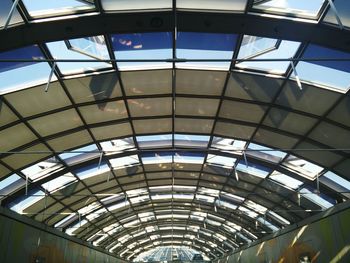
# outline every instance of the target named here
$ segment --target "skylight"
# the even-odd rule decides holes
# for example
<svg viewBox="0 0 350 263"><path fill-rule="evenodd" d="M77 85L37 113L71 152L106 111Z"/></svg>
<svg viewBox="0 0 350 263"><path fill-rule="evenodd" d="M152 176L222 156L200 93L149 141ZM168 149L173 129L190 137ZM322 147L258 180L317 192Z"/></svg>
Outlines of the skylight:
<svg viewBox="0 0 350 263"><path fill-rule="evenodd" d="M3 0L1 1L0 2L0 28L4 27L6 20L7 17L11 9L13 2L12 0ZM20 15L16 8L9 23L9 25L11 25L21 23L23 22L23 20Z"/></svg>
<svg viewBox="0 0 350 263"><path fill-rule="evenodd" d="M117 60L125 60L154 59L168 59L172 58L172 33L168 32L156 32L154 33L145 33L123 34L116 34L111 36L114 53ZM117 62L118 70L133 70L148 69L169 68L173 65L171 63L163 62Z"/></svg>
<svg viewBox="0 0 350 263"><path fill-rule="evenodd" d="M6 195L10 194L15 191L24 186L25 182L23 179L16 174L12 174L12 175L0 181L0 199L4 198Z"/></svg>
<svg viewBox="0 0 350 263"><path fill-rule="evenodd" d="M135 144L134 146L133 138L128 138L124 139L119 139L102 142L100 143L103 151L105 152L105 155L108 155L123 152L127 150L135 149Z"/></svg>
<svg viewBox="0 0 350 263"><path fill-rule="evenodd" d="M349 181L330 171L328 171L328 172L321 176L320 178L320 182L331 188L333 190L349 198L350 198L350 183Z"/></svg>
<svg viewBox="0 0 350 263"><path fill-rule="evenodd" d="M103 58L109 59L108 51L104 42L103 36L95 36L93 37L83 38L66 41L62 41L50 42L46 44L52 55L56 59L64 59L99 60ZM111 63L99 62L58 62L57 65L62 74L75 74L87 72L92 71L99 69L105 69L112 68Z"/></svg>
<svg viewBox="0 0 350 263"><path fill-rule="evenodd" d="M291 188L294 190L298 189L303 183L303 182L284 174L278 171L274 171L268 178L279 183L283 185L284 187Z"/></svg>
<svg viewBox="0 0 350 263"><path fill-rule="evenodd" d="M92 10L95 8L93 0L48 0L44 1L38 0L22 0L27 10L32 17L45 17L57 15L73 14L77 12L82 11Z"/></svg>
<svg viewBox="0 0 350 263"><path fill-rule="evenodd" d="M294 56L296 52L299 47L300 43L291 41L282 40L252 36L248 35L244 35L240 50L238 56L239 59L250 59L253 61L249 61L237 62L235 65L237 68L258 70L276 74L284 74L289 66L290 65L289 61L254 61L254 59L280 59L284 58L286 59Z"/></svg>
<svg viewBox="0 0 350 263"><path fill-rule="evenodd" d="M316 45L310 44L306 49L302 57L306 59L330 59L326 61L301 61L296 65L296 70L300 79L307 82L316 84L336 90L344 93L347 92L350 87L350 54L345 52L340 51L323 47ZM337 59L345 59L349 57L349 61L337 61ZM335 59L334 61L330 60Z"/></svg>
<svg viewBox="0 0 350 263"><path fill-rule="evenodd" d="M205 33L178 32L177 39L177 45L176 54L177 58L192 59L232 59L233 53L236 43L237 35L231 34ZM183 63L176 63L176 68L190 68L207 69L228 70L231 63L229 62L189 62L191 61Z"/></svg>
<svg viewBox="0 0 350 263"><path fill-rule="evenodd" d="M8 93L8 92L33 86L45 83L47 82L51 69L47 62L40 62L32 61L30 62L0 62L0 94ZM25 47L19 49L3 52L0 53L0 59L11 59L36 60L45 59L39 47L35 45L31 46ZM56 76L53 76L52 80L56 80Z"/></svg>
<svg viewBox="0 0 350 263"><path fill-rule="evenodd" d="M64 160L65 163L69 165L73 165L79 163L92 159L96 158L100 155L97 151L99 150L95 144L90 144L92 145L85 146L81 148L76 149L72 151L63 153L59 155L60 158Z"/></svg>
<svg viewBox="0 0 350 263"><path fill-rule="evenodd" d="M40 180L63 169L64 168L63 166L56 158L52 157L52 158L46 160L38 163L27 168L21 171L28 178L33 181Z"/></svg>
<svg viewBox="0 0 350 263"><path fill-rule="evenodd" d="M318 174L320 174L323 169L322 167L300 158L292 155L289 155L285 161L284 160L283 165L302 176L310 180L315 180Z"/></svg>
<svg viewBox="0 0 350 263"><path fill-rule="evenodd" d="M232 139L219 137L214 137L212 141L212 147L215 148L226 151L232 151L241 150L245 149L246 141Z"/></svg>
<svg viewBox="0 0 350 263"><path fill-rule="evenodd" d="M221 166L227 168L232 168L234 165L236 161L236 158L234 158L223 156L211 154L208 154L207 161L208 164L213 165Z"/></svg>
<svg viewBox="0 0 350 263"><path fill-rule="evenodd" d="M248 149L251 149L252 151L247 150L247 155L252 156L259 159L265 160L269 162L275 163L279 163L287 154L287 153L269 148L258 144L252 143L251 142L248 146Z"/></svg>
<svg viewBox="0 0 350 263"><path fill-rule="evenodd" d="M229 0L217 0L214 2L206 0L190 0L192 1L184 0L177 0L176 2L177 8L184 9L194 9L209 10L214 11L218 10L233 11L239 11L243 12L245 9L247 0L237 0L233 1Z"/></svg>
<svg viewBox="0 0 350 263"><path fill-rule="evenodd" d="M77 181L77 179L73 174L69 173L62 175L44 184L41 186L49 192L52 193L60 189L61 188L65 187L72 183Z"/></svg>
<svg viewBox="0 0 350 263"><path fill-rule="evenodd" d="M268 168L264 166L257 164L250 163L246 164L245 162L240 161L236 167L236 170L239 171L244 172L257 177L264 178L269 174L271 170Z"/></svg>
<svg viewBox="0 0 350 263"><path fill-rule="evenodd" d="M150 1L136 0L101 0L102 6L104 10L108 11L112 11L133 10L138 10L157 9L168 9L172 8L172 0L154 0Z"/></svg>
<svg viewBox="0 0 350 263"><path fill-rule="evenodd" d="M315 193L309 189L307 188L302 188L300 191L300 193L303 197L308 199L319 206L323 209L327 209L333 206L335 204L330 200L325 198L327 197L321 194Z"/></svg>
<svg viewBox="0 0 350 263"><path fill-rule="evenodd" d="M300 1L298 0L254 0L253 8L256 10L269 13L283 15L293 17L299 17L311 19L316 19L318 16L325 0Z"/></svg>

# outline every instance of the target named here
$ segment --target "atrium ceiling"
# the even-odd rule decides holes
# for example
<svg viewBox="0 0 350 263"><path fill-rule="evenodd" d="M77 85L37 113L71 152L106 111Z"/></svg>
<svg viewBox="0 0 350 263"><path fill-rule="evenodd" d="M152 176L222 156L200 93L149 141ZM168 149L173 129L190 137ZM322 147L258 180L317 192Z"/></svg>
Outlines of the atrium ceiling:
<svg viewBox="0 0 350 263"><path fill-rule="evenodd" d="M347 0L326 1L266 0L205 1L165 0L140 1L136 0L67 0L63 1L3 0L0 4L0 38L4 40L0 44L0 193L1 205L102 248L129 261L154 248L174 246L193 248L211 259L215 259L347 200L350 196L349 154L350 146L350 18L350 4Z"/></svg>

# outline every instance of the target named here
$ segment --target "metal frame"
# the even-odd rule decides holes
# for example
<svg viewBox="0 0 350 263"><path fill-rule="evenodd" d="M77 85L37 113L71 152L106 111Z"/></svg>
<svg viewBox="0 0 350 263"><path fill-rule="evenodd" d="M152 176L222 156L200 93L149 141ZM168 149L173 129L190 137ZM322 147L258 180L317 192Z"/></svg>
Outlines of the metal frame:
<svg viewBox="0 0 350 263"><path fill-rule="evenodd" d="M235 168L240 161L246 161L250 164L264 165L272 170L278 169L286 174L303 181L306 185L314 188L340 202L346 200L342 192L337 192L316 180L310 181L280 166L283 160L276 164L250 156L244 157L248 149L242 149L242 154L230 153L211 148L214 136L222 136L217 133L218 123L229 123L249 126L254 130L247 142L256 142L256 135L263 129L295 139L294 146L284 149L289 154L301 156L303 151L328 152L338 154L339 160L331 165L322 165L328 170L334 171L337 165L349 159L349 149L332 147L312 139L310 135L322 123L332 124L350 133L350 127L327 118L328 114L343 100L347 98L348 94L338 94L335 100L321 116L284 105L278 104L278 99L288 84L295 82L289 79L296 63L300 61L308 61L301 57L308 43L314 43L350 52L350 31L338 29L324 25L260 16L248 13L252 6L253 1L249 0L244 14L197 12L178 10L174 0L172 10L140 13L103 13L100 1L95 1L96 7L100 14L82 15L77 18L67 17L66 19L45 21L35 23L29 19L25 25L16 26L0 31L0 38L9 40L0 43L0 51L33 44L38 44L45 57L44 61L49 63L52 69L46 88L49 97L52 74L55 74L61 87L70 102L67 106L26 117L22 116L13 104L11 97L4 93L0 101L13 112L17 119L0 127L0 132L17 124L24 124L38 139L13 149L0 152L0 164L11 171L6 176L13 173L25 178L21 171L32 163L14 170L7 162L5 158L24 153L26 148L41 143L49 150L45 153L56 158L65 166L63 170L51 176L36 182L29 181L28 190L41 188L41 184L82 167L106 161L111 172L110 180L120 187L117 191L129 199L127 192L132 189L145 188L151 194L150 187L167 182L171 187L171 191L163 191L172 195L171 201L150 201L133 204L115 213L110 211L93 220L76 235L83 240L100 231L108 224L123 222L130 214L135 215L141 212L157 212L163 210L175 211L185 207L191 212L198 211L217 214L228 222L234 222L253 233L255 221L238 210L232 211L210 204L203 203L195 198L197 192L203 187L218 189L218 199L224 191L240 194L244 199L241 205L248 200L267 205L268 211L280 211L292 224L319 212L304 202L299 203L297 191L282 190L269 185L270 174L263 180L252 181L249 177L239 174L239 182L234 177ZM66 60L54 59L44 42L103 34L110 57L106 62L111 62L113 69L95 71L101 75L117 73L122 96L87 102L77 103L69 90L66 80L76 76L63 75L56 63L62 62L95 62L95 60ZM240 61L237 57L244 34L298 41L303 42L295 57L277 60L293 62L284 74L278 77L283 81L271 101L262 101L228 97L226 93L231 77L236 74L250 74L254 76L267 73L251 70L243 71L235 69L235 64ZM172 57L165 60L121 60L115 58L109 33L142 32L155 32L172 32ZM183 59L176 56L176 31L195 32L215 32L240 34L231 60ZM172 153L199 152L206 154L213 153L224 156L237 158L235 165L229 170L227 175L221 174L219 170L207 171L207 154L202 164L195 167L199 176L195 179L178 177L177 172L190 173L194 170L175 168L173 156L172 163L166 170L162 170L171 176L161 179L147 177L160 172L151 165L144 164L141 157L144 153L168 151ZM165 61L172 64L171 74L171 93L165 94L131 96L126 93L125 74L118 69L117 62L140 62L142 61ZM69 197L53 193L45 193L44 199L45 205L28 216L53 226L65 210L74 213L83 206L96 202L103 207L103 194L117 190L112 185L103 187L105 180L90 184L75 176L83 188L73 193L78 199L73 202L68 201ZM176 63L186 63L187 61L218 62L231 62L230 69L225 72L225 80L219 95L181 94L177 91L179 71L187 71L194 74L206 70L190 70L176 69ZM54 150L47 141L84 130L90 135L89 142L81 146L93 143L98 147L98 157L69 167L59 156L60 152ZM171 119L171 129L165 134L172 134L171 147L164 148L141 149L136 136L145 135L136 132L135 120L156 120L162 118ZM208 135L210 139L206 149L179 147L175 146L176 120L185 118L191 120L210 120L213 124L209 132L200 135ZM104 154L99 140L94 136L93 128L123 123L129 123L132 133L120 138L131 137L136 149L130 151L108 155ZM79 116L83 126L43 137L31 124L31 120L51 114L60 112L72 108ZM273 108L316 119L314 125L303 135L268 126L264 122ZM85 106L118 101L124 101L127 118L90 124L85 119L79 108ZM218 99L218 106L214 116L180 115L176 113L176 98L207 99ZM253 106L266 106L262 119L256 122L226 118L221 116L223 101L238 102ZM133 116L129 100L170 98L172 102L171 114L152 116ZM139 170L134 174L141 179L136 180L113 169L108 160L129 155L137 155L140 161ZM174 198L174 186L179 183L195 186L194 199L185 206ZM167 224L171 226L196 224L189 218L185 220L177 220L172 216L170 221L158 220L151 223L158 225ZM24 194L26 189L23 188L2 200L2 206L8 206ZM108 237L102 244L104 248L123 235L133 233L133 229L125 229L119 233ZM221 233L233 241L238 237L219 227L196 225ZM260 238L268 234L269 229L260 224L254 233ZM320 149L297 149L304 142L310 142ZM21 14L27 16L23 3L19 2ZM63 209L48 213L56 205L61 205ZM280 203L271 199L268 195L280 197ZM0 62L29 61L34 60L0 60ZM138 227L145 228L150 223L140 223ZM335 59L318 58L313 60L322 60L326 61ZM217 249L220 256L224 256L223 250ZM343 58L336 61L348 61L350 58ZM292 205L297 210L289 209L287 205ZM324 94L333 92L320 89ZM216 241L203 236L203 240ZM277 222L272 222L280 227L285 227ZM207 177L221 180L214 182ZM315 87L306 84L306 89ZM21 91L16 91L17 96L21 96ZM172 235L179 232L172 229ZM87 217L79 215L79 220ZM151 133L161 135L165 132ZM194 132L185 132L189 134L199 134ZM47 206L47 200L53 202ZM91 72L84 72L89 77ZM228 138L240 139L227 135ZM115 253L122 253L121 248ZM141 237L131 239L136 241Z"/></svg>

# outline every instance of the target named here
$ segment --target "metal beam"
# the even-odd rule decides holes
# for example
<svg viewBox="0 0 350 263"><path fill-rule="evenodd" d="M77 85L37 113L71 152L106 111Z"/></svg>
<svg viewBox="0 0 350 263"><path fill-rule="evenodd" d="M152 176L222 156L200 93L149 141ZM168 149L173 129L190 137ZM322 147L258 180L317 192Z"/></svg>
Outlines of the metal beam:
<svg viewBox="0 0 350 263"><path fill-rule="evenodd" d="M156 31L161 32L171 32L174 28L174 22L172 10L160 12L92 14L87 14L76 17L71 16L67 16L67 19L38 22L32 22L27 25L20 25L0 31L0 39L7 39L5 41L0 42L0 51L26 46L34 44L73 38L111 33L144 32ZM350 51L350 31L343 30L320 23L313 23L263 16L255 14L233 14L223 13L193 12L177 10L177 31L200 32L233 33L241 33L271 38L291 40L302 42L310 42L345 51Z"/></svg>

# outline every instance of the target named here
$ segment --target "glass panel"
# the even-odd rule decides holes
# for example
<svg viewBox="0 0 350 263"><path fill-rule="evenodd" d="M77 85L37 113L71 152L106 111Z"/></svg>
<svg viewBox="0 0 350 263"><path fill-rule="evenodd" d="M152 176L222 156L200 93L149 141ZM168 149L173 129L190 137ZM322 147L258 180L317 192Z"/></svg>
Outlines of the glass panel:
<svg viewBox="0 0 350 263"><path fill-rule="evenodd" d="M350 11L350 5L348 0L337 0L333 2L336 8L341 21L344 26L349 27L350 27L350 15L349 17ZM330 23L333 24L338 25L338 23L335 15L331 8L329 9L326 16L323 21L326 23Z"/></svg>
<svg viewBox="0 0 350 263"><path fill-rule="evenodd" d="M73 171L78 177L79 179L84 180L91 177L96 176L100 174L104 173L110 170L106 162L102 161L100 165L96 164L94 164L88 165Z"/></svg>
<svg viewBox="0 0 350 263"><path fill-rule="evenodd" d="M42 117L34 119L29 121L29 124L43 137L57 133L68 130L83 126L83 123L80 118L76 111L73 108L72 110L68 110L52 114L46 115Z"/></svg>
<svg viewBox="0 0 350 263"><path fill-rule="evenodd" d="M275 163L279 163L287 154L287 153L281 151L273 150L273 149L257 144L251 143L248 145L248 149L251 149L252 151L247 150L247 155L248 155L271 162Z"/></svg>
<svg viewBox="0 0 350 263"><path fill-rule="evenodd" d="M281 224L285 225L289 225L290 223L290 222L278 214L272 211L269 211L267 212L269 216L270 216L280 223Z"/></svg>
<svg viewBox="0 0 350 263"><path fill-rule="evenodd" d="M102 0L102 6L104 10L109 11L129 10L133 10L154 9L163 9L168 8L166 9L172 8L172 0L154 0L150 1L136 0Z"/></svg>
<svg viewBox="0 0 350 263"><path fill-rule="evenodd" d="M48 0L44 1L38 0L22 0L27 10L32 17L47 16L59 15L66 14L76 13L76 12L94 9L94 0Z"/></svg>
<svg viewBox="0 0 350 263"><path fill-rule="evenodd" d="M193 59L232 59L233 53L234 48L236 43L237 35L231 34L198 33L186 32L179 32L177 36L177 42L176 55L178 58ZM186 62L184 63L176 63L176 68L192 68L209 69L228 70L231 62Z"/></svg>
<svg viewBox="0 0 350 263"><path fill-rule="evenodd" d="M261 178L265 178L271 171L272 170L264 166L256 164L252 164L250 163L246 164L245 162L240 161L236 167L236 170L239 171L250 174L251 175L256 176Z"/></svg>
<svg viewBox="0 0 350 263"><path fill-rule="evenodd" d="M168 147L172 145L172 135L170 134L167 134L163 135L157 135L141 136L137 136L136 139L140 148L153 148L164 147Z"/></svg>
<svg viewBox="0 0 350 263"><path fill-rule="evenodd" d="M246 140L250 139L252 135L255 130L255 128L251 126L234 124L222 122L217 122L214 133L219 135L241 139Z"/></svg>
<svg viewBox="0 0 350 263"><path fill-rule="evenodd" d="M126 138L124 139L119 139L108 141L102 142L100 143L103 151L105 152L105 155L115 154L116 153L125 152L126 150L130 150L135 149L135 144L134 146L133 138Z"/></svg>
<svg viewBox="0 0 350 263"><path fill-rule="evenodd" d="M295 190L299 188L303 183L303 182L284 174L278 171L274 171L268 178L279 183L288 188L291 188Z"/></svg>
<svg viewBox="0 0 350 263"><path fill-rule="evenodd" d="M263 217L260 217L256 220L259 222L269 228L274 232L279 230L279 228L278 227L274 225Z"/></svg>
<svg viewBox="0 0 350 263"><path fill-rule="evenodd" d="M278 78L271 75L270 77L252 74L251 73L247 74L247 73L232 72L229 79L225 95L230 97L243 99L253 101L271 102L282 85L282 78Z"/></svg>
<svg viewBox="0 0 350 263"><path fill-rule="evenodd" d="M269 13L278 14L294 17L300 17L312 19L316 19L322 7L325 0L300 1L301 0L254 0L253 8L257 10L264 11Z"/></svg>
<svg viewBox="0 0 350 263"><path fill-rule="evenodd" d="M112 42L113 47L116 59L125 59L129 60L142 59L167 59L172 58L172 33L168 32L156 32L154 33L145 33L123 34L116 34L111 36ZM118 62L117 65L120 70L133 70L148 69L165 68L169 68L173 65L171 63L163 62Z"/></svg>
<svg viewBox="0 0 350 263"><path fill-rule="evenodd" d="M177 163L190 163L199 164L203 164L204 158L204 154L200 153L192 153L189 152L185 153L175 153L174 158L174 162ZM176 166L181 169L182 167L180 166Z"/></svg>
<svg viewBox="0 0 350 263"><path fill-rule="evenodd" d="M113 169L119 169L128 167L138 165L140 164L140 162L137 155L133 155L131 156L123 157L111 159L108 161L110 162Z"/></svg>
<svg viewBox="0 0 350 263"><path fill-rule="evenodd" d="M43 192L39 190L28 191L28 196L23 196L15 201L9 204L9 208L14 211L20 214L22 214L24 210L44 198L45 196L44 192Z"/></svg>
<svg viewBox="0 0 350 263"><path fill-rule="evenodd" d="M83 38L67 40L65 42L68 49L98 60L108 59L110 57L109 56L104 37L104 36L99 35L101 36L95 36Z"/></svg>
<svg viewBox="0 0 350 263"><path fill-rule="evenodd" d="M348 198L350 198L350 182L347 180L339 176L332 172L329 171L320 177L320 182L326 185L333 190L347 197Z"/></svg>
<svg viewBox="0 0 350 263"><path fill-rule="evenodd" d="M34 181L40 180L57 172L65 168L64 167L56 158L52 157L52 158L46 160L31 166L21 171L23 174L31 180Z"/></svg>
<svg viewBox="0 0 350 263"><path fill-rule="evenodd" d="M131 117L154 116L161 115L171 115L172 113L172 100L169 96L165 98L159 98L137 99L133 99L127 100L129 106L130 112Z"/></svg>
<svg viewBox="0 0 350 263"><path fill-rule="evenodd" d="M236 1L228 0L217 0L214 2L210 0L177 0L176 3L177 8L193 9L198 10L198 9L205 10L217 10L238 11L244 11L245 9L247 0L234 0Z"/></svg>
<svg viewBox="0 0 350 263"><path fill-rule="evenodd" d="M33 62L0 62L0 94L8 93L8 92L24 88L31 86L38 85L47 82L51 69L48 63L44 62ZM34 45L33 46L25 47L19 49L3 52L0 53L0 59L5 59L14 60L12 59L37 60L44 59L44 57L38 46ZM53 76L52 80L56 80L56 76Z"/></svg>
<svg viewBox="0 0 350 263"><path fill-rule="evenodd" d="M56 192L56 191L66 187L77 181L76 177L72 174L71 173L67 173L67 174L62 175L44 184L42 184L42 187L51 193Z"/></svg>
<svg viewBox="0 0 350 263"><path fill-rule="evenodd" d="M69 99L62 88L58 82L54 82L50 84L49 93L43 92L46 86L40 86L12 93L5 95L6 98L10 103L23 117L27 117L63 107L71 105ZM48 80L46 78L45 82Z"/></svg>
<svg viewBox="0 0 350 263"><path fill-rule="evenodd" d="M79 109L85 120L88 124L103 122L112 120L116 120L126 118L128 117L124 101L120 100L121 101L116 101L100 104L92 105L81 107Z"/></svg>
<svg viewBox="0 0 350 263"><path fill-rule="evenodd" d="M300 44L301 43L295 42L268 38L256 37L257 36L244 35L242 43L238 56L239 59L274 59L289 58L294 56ZM247 61L245 62L239 62L234 65L238 68L247 69L252 69L266 71L270 73L280 74L284 74L291 63L288 61L279 62L273 61L266 61L262 62L252 61Z"/></svg>
<svg viewBox="0 0 350 263"><path fill-rule="evenodd" d="M113 138L129 136L132 135L132 130L130 124L131 123L120 123L122 124L109 125L105 125L95 128L91 128L91 131L96 140L104 140Z"/></svg>
<svg viewBox="0 0 350 263"><path fill-rule="evenodd" d="M221 150L228 151L244 150L245 149L246 141L243 141L225 138L219 137L214 137L212 141L212 147L217 148Z"/></svg>
<svg viewBox="0 0 350 263"><path fill-rule="evenodd" d="M7 124L15 121L18 120L17 116L13 113L9 107L0 100L0 127Z"/></svg>
<svg viewBox="0 0 350 263"><path fill-rule="evenodd" d="M313 127L317 120L313 118L299 114L283 110L278 108L272 107L268 113L265 119L263 124L275 128L297 134L303 135L307 132Z"/></svg>
<svg viewBox="0 0 350 263"><path fill-rule="evenodd" d="M7 17L11 9L13 2L12 0L3 0L1 1L0 2L0 28L2 28L5 24ZM17 9L16 9L13 14L11 19L9 25L17 24L23 22L23 20L20 15Z"/></svg>
<svg viewBox="0 0 350 263"><path fill-rule="evenodd" d="M12 127L6 129L0 130L0 138L6 138L6 140L2 140L1 145L1 150L3 151L7 151L18 147L34 141L37 139L35 135L23 124L17 124L19 125L11 126Z"/></svg>
<svg viewBox="0 0 350 263"><path fill-rule="evenodd" d="M339 149L349 149L350 145L350 133L349 129L345 129L327 122L322 122L317 126L316 126L310 134L309 137L316 141L321 143L325 145L328 145L334 148Z"/></svg>
<svg viewBox="0 0 350 263"><path fill-rule="evenodd" d="M203 133L208 134L211 132L214 121L212 120L198 119L194 119L176 118L175 121L175 131L181 133Z"/></svg>
<svg viewBox="0 0 350 263"><path fill-rule="evenodd" d="M296 70L298 74L300 79L308 82L322 85L326 87L332 88L344 93L347 92L350 86L350 61L301 61L296 65ZM315 59L319 58L330 59L339 59L350 58L350 54L348 53L315 45L310 44L305 51L302 58L309 59Z"/></svg>
<svg viewBox="0 0 350 263"><path fill-rule="evenodd" d="M321 193L322 194L315 193L309 189L307 188L302 188L300 191L301 196L308 199L314 203L320 206L321 208L326 209L331 207L335 204L334 200L331 200Z"/></svg>
<svg viewBox="0 0 350 263"><path fill-rule="evenodd" d="M210 99L188 98L183 98L177 97L176 100L176 108L175 106L176 111L176 115L184 115L201 116L205 116L214 117L216 114L218 108L219 102L219 100L214 99Z"/></svg>
<svg viewBox="0 0 350 263"><path fill-rule="evenodd" d="M293 109L318 115L323 115L337 100L341 94L339 93L324 89L320 89L316 87L310 85L304 84L302 86L302 90L300 90L295 81L288 81L284 87L281 92L276 101L277 104ZM317 103L314 102L317 101Z"/></svg>
<svg viewBox="0 0 350 263"><path fill-rule="evenodd" d="M292 155L289 155L285 161L284 160L283 165L289 168L293 171L298 173L300 175L307 178L307 179L312 180L316 179L317 175L320 174L323 169L323 168L319 166L305 160Z"/></svg>
<svg viewBox="0 0 350 263"><path fill-rule="evenodd" d="M210 154L208 154L206 162L211 165L215 165L227 168L232 168L234 165L236 161L236 158L234 158L222 156Z"/></svg>
<svg viewBox="0 0 350 263"><path fill-rule="evenodd" d="M183 70L176 70L176 94L192 94L220 96L224 87L227 74L226 72L210 71Z"/></svg>
<svg viewBox="0 0 350 263"><path fill-rule="evenodd" d="M134 125L135 131L137 134L141 134L152 133L150 134L159 133L168 133L172 131L172 122L170 118L166 119L159 119L139 120L133 121Z"/></svg>
<svg viewBox="0 0 350 263"><path fill-rule="evenodd" d="M126 95L129 96L152 95L157 94L172 94L172 74L171 70L155 70L153 71L121 72L121 78L123 81L123 85Z"/></svg>
<svg viewBox="0 0 350 263"><path fill-rule="evenodd" d="M258 105L251 103L246 103L234 101L224 100L221 107L219 115L220 117L248 122L259 123L261 119L264 115L267 108L266 106Z"/></svg>
<svg viewBox="0 0 350 263"><path fill-rule="evenodd" d="M64 80L67 88L73 99L77 103L81 103L91 101L96 101L114 98L122 96L119 80L117 75L114 71L113 73L109 73L96 75L88 76L81 78L76 78ZM51 92L51 86L50 89Z"/></svg>
<svg viewBox="0 0 350 263"><path fill-rule="evenodd" d="M176 134L175 135L175 146L184 147L203 147L203 148L207 147L209 140L210 137L208 136L196 135Z"/></svg>
<svg viewBox="0 0 350 263"><path fill-rule="evenodd" d="M0 199L4 198L6 195L10 194L23 186L24 186L25 182L25 180L24 180L16 174L14 174L0 181Z"/></svg>
<svg viewBox="0 0 350 263"><path fill-rule="evenodd" d="M46 44L48 47L52 55L56 59L75 59L94 60L109 59L108 53L103 36L94 36L92 37L82 38L65 41L61 41L51 42ZM108 68L112 68L111 63L99 62L58 62L57 65L60 70L63 74L67 74L82 73L88 71L93 71L97 69Z"/></svg>
<svg viewBox="0 0 350 263"><path fill-rule="evenodd" d="M59 157L66 162L70 166L78 163L86 161L90 159L96 158L99 155L97 146L95 144L91 144L91 145L86 146L72 151L60 154Z"/></svg>

